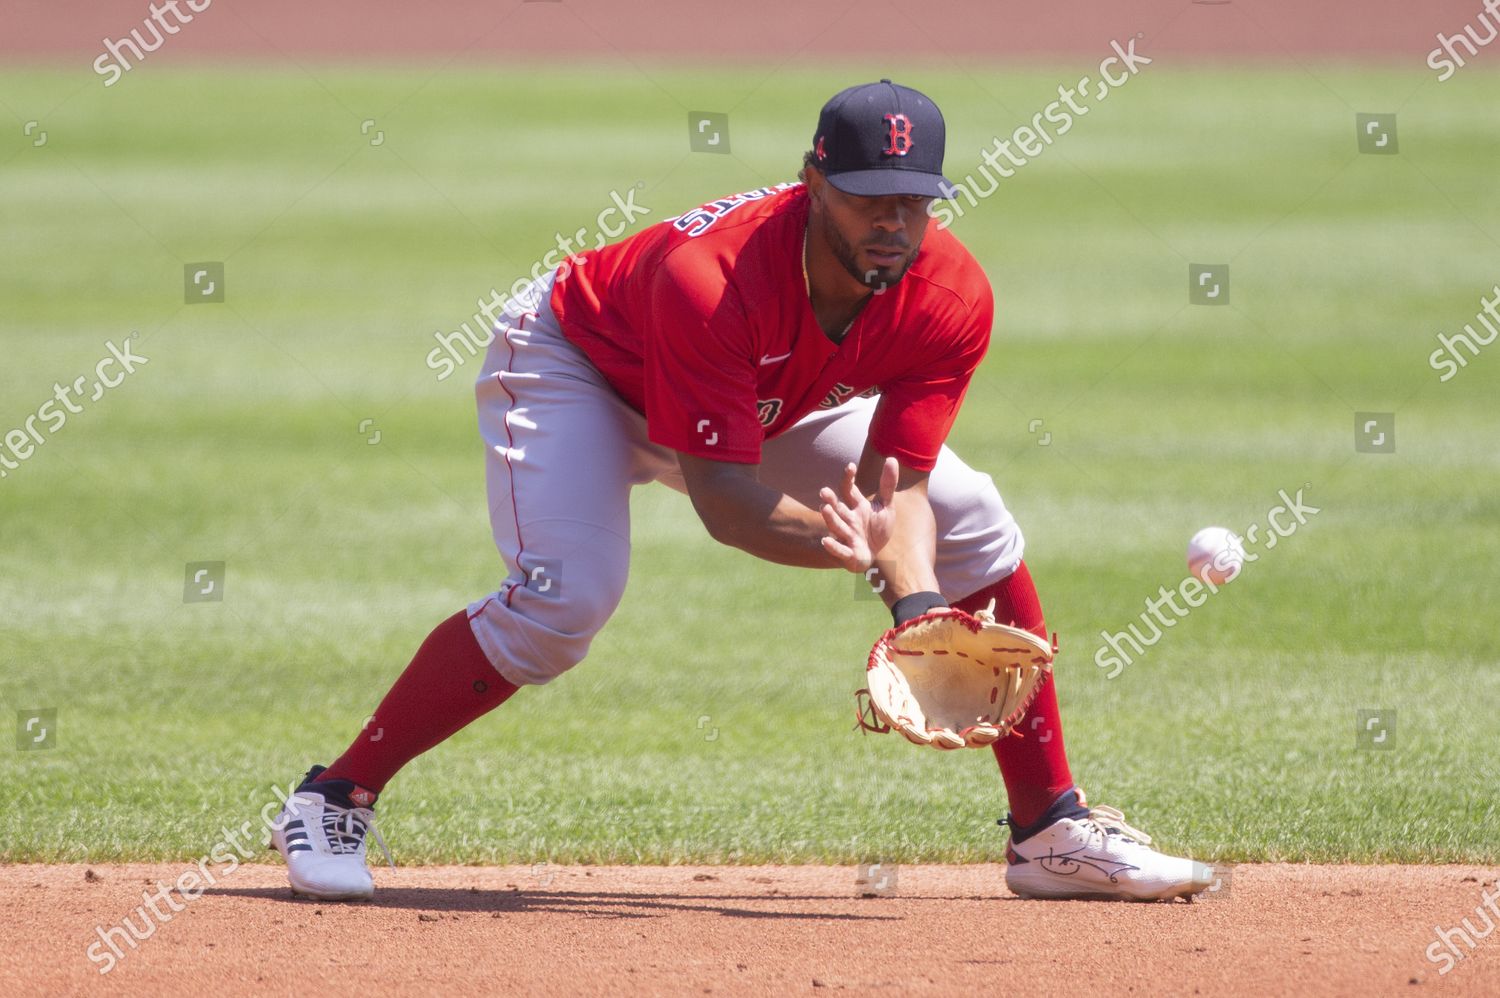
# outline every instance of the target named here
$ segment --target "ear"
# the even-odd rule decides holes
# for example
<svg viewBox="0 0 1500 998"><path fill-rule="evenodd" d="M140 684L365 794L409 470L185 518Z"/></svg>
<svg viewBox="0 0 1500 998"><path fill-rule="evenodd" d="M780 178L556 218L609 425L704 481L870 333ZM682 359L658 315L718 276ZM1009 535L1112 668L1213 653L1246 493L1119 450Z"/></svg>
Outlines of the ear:
<svg viewBox="0 0 1500 998"><path fill-rule="evenodd" d="M805 180L810 199L814 202L820 204L824 195L824 186L826 182L826 178L820 169L815 166L808 166L804 168Z"/></svg>

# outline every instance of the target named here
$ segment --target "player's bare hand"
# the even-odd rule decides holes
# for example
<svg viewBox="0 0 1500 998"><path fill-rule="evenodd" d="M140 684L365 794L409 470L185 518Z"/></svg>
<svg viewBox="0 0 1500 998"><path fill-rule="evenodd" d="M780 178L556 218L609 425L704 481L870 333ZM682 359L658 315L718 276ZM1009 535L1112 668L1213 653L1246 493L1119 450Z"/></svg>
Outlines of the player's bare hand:
<svg viewBox="0 0 1500 998"><path fill-rule="evenodd" d="M872 498L864 496L855 482L857 468L853 463L847 464L840 493L826 487L820 490L821 512L829 533L820 541L825 550L850 572L863 573L873 566L874 560L892 536L895 526L894 496L899 474L896 458L887 458L882 468L876 495Z"/></svg>

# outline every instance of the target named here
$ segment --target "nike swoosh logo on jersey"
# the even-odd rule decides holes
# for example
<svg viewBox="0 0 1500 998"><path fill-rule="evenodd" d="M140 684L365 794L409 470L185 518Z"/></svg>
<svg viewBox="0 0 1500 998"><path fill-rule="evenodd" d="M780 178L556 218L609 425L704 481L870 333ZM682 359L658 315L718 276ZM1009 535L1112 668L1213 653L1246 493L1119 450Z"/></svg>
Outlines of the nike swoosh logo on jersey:
<svg viewBox="0 0 1500 998"><path fill-rule="evenodd" d="M782 361L790 357L792 352L788 352L778 356L763 355L760 360L760 365L764 366Z"/></svg>

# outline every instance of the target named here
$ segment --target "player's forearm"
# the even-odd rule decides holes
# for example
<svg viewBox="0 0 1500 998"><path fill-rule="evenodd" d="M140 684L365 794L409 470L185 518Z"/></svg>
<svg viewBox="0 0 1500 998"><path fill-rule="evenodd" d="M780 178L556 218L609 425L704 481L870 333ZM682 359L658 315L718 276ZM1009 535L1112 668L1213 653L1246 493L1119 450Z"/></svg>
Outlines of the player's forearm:
<svg viewBox="0 0 1500 998"><path fill-rule="evenodd" d="M711 535L720 542L771 562L795 567L838 568L837 562L822 548L821 539L827 532L820 514L791 498L749 478L723 481L714 491L714 495L706 501L695 500L695 506Z"/></svg>
<svg viewBox="0 0 1500 998"><path fill-rule="evenodd" d="M918 592L940 592L935 573L936 541L936 524L924 485L895 492L893 503L896 514L896 527L891 539L875 558L875 565L885 585L880 592L887 604L892 605L903 596Z"/></svg>

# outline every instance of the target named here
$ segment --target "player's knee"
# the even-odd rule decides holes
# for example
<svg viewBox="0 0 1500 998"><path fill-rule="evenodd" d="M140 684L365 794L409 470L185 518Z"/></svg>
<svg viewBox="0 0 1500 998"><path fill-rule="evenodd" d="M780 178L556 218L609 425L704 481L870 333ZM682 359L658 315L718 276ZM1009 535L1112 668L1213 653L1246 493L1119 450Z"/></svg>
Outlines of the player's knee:
<svg viewBox="0 0 1500 998"><path fill-rule="evenodd" d="M951 598L962 598L1007 575L1014 570L1024 554L1024 540L1016 520L1007 509L991 476L970 468L946 450L929 482L929 500L933 509L937 535L937 574L943 593Z"/></svg>
<svg viewBox="0 0 1500 998"><path fill-rule="evenodd" d="M937 468L929 484L929 501L933 510L939 541L970 538L977 532L1000 529L1014 524L1013 518L1006 508L992 477L968 467L955 459L958 468L942 469L948 473L939 475Z"/></svg>
<svg viewBox="0 0 1500 998"><path fill-rule="evenodd" d="M971 517L987 522L998 522L1011 519L992 477L988 473L974 472L971 484L977 486L977 491L963 504L966 512Z"/></svg>
<svg viewBox="0 0 1500 998"><path fill-rule="evenodd" d="M594 637L604 626L623 597L629 558L552 560L522 558L524 571L513 573L499 592L471 606L471 622L491 661L506 679L518 684L542 684L550 681L584 660Z"/></svg>
<svg viewBox="0 0 1500 998"><path fill-rule="evenodd" d="M559 664L564 668L570 668L583 660L595 635L602 629L617 607L623 595L624 579L620 578L617 585L613 580L595 576L567 586L554 611L545 615L542 620L553 634L553 644Z"/></svg>

